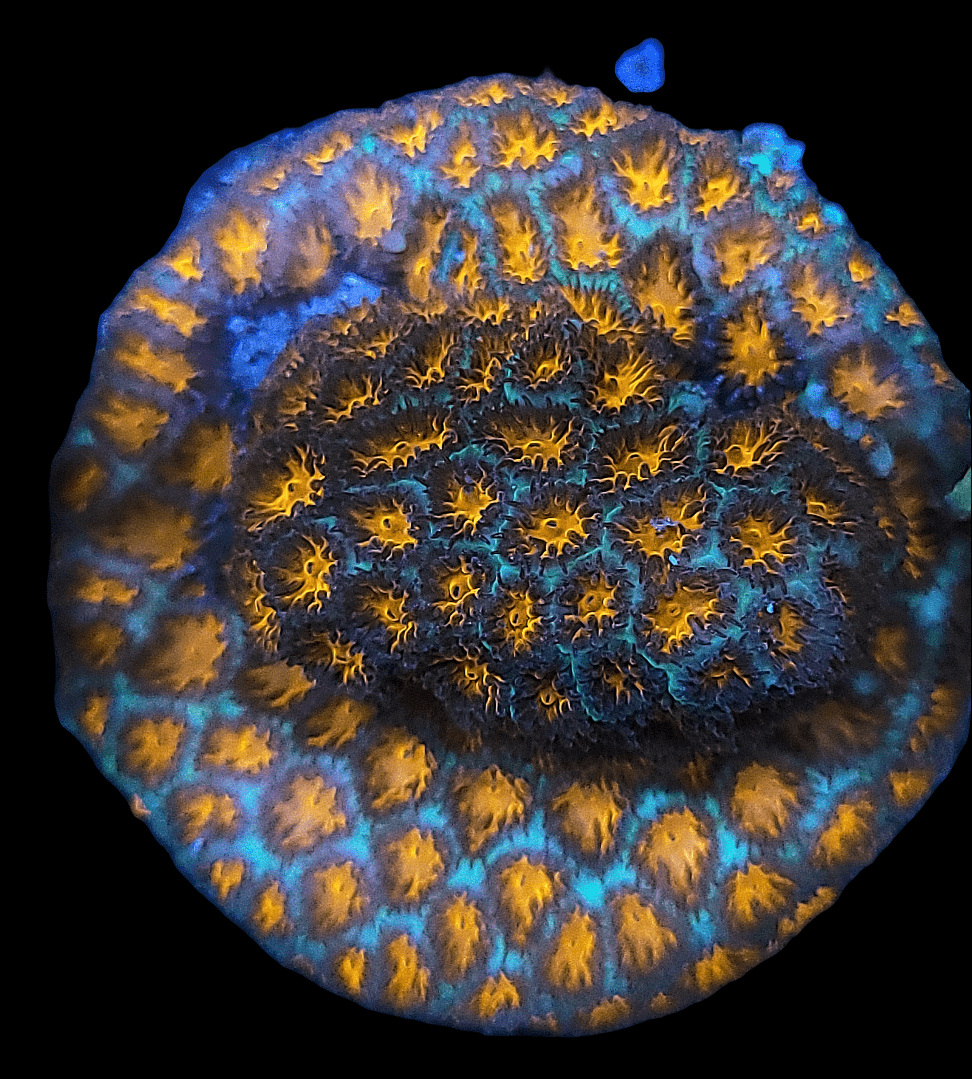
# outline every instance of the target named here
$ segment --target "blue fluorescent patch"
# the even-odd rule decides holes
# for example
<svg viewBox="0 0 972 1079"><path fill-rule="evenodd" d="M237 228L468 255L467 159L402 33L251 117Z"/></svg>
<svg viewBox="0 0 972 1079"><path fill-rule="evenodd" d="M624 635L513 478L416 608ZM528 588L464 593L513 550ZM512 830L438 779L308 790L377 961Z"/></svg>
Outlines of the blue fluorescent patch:
<svg viewBox="0 0 972 1079"><path fill-rule="evenodd" d="M449 886L456 889L468 889L474 891L481 888L486 879L485 868L481 859L472 860L464 858L460 861L456 872L449 878Z"/></svg>
<svg viewBox="0 0 972 1079"><path fill-rule="evenodd" d="M579 873L574 883L575 889L585 902L594 909L602 906L604 901L604 885L602 880L590 873Z"/></svg>
<svg viewBox="0 0 972 1079"><path fill-rule="evenodd" d="M789 137L781 126L769 123L756 123L746 127L742 134L743 144L749 152L748 157L762 175L768 177L776 166L787 172L799 167L805 148L805 144Z"/></svg>
<svg viewBox="0 0 972 1079"><path fill-rule="evenodd" d="M620 82L631 92L650 93L659 89L665 82L664 63L664 48L658 39L650 38L622 54L615 66L615 73Z"/></svg>
<svg viewBox="0 0 972 1079"><path fill-rule="evenodd" d="M354 307L364 301L375 302L381 294L380 287L353 274L347 274L331 295L313 297L309 300L256 318L248 318L238 315L229 319L225 327L230 335L231 374L234 382L248 392L259 385L273 361L305 322L313 316L330 316L341 310Z"/></svg>

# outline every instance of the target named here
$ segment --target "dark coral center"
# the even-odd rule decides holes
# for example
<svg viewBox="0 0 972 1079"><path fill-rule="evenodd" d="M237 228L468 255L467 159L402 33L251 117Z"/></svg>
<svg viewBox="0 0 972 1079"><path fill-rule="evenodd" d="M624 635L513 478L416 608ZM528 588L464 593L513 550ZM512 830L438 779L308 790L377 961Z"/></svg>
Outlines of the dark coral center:
<svg viewBox="0 0 972 1079"><path fill-rule="evenodd" d="M254 410L254 431L234 481L239 528L235 563L242 609L260 644L315 675L370 694L417 680L464 726L514 733L539 742L589 740L605 730L638 741L663 728L714 746L743 718L824 684L853 644L855 618L867 617L867 590L896 560L869 490L825 430L766 405L729 415L677 366L665 336L617 318L608 334L578 318L553 296L543 308L501 304L494 317L420 317L393 303L325 324L310 323L279 364Z"/></svg>

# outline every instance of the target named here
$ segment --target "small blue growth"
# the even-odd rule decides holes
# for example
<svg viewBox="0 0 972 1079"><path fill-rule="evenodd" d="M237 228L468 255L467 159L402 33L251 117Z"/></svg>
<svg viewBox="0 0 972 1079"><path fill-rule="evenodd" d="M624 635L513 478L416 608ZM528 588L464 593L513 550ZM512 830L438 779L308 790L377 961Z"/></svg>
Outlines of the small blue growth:
<svg viewBox="0 0 972 1079"><path fill-rule="evenodd" d="M656 38L649 38L624 53L615 65L615 73L620 82L631 92L650 93L659 89L665 82L664 65L664 48Z"/></svg>
<svg viewBox="0 0 972 1079"><path fill-rule="evenodd" d="M742 133L743 146L748 158L763 176L769 176L776 167L788 172L796 170L800 165L805 148L803 143L789 138L783 128L778 125L766 123L758 123L747 126Z"/></svg>

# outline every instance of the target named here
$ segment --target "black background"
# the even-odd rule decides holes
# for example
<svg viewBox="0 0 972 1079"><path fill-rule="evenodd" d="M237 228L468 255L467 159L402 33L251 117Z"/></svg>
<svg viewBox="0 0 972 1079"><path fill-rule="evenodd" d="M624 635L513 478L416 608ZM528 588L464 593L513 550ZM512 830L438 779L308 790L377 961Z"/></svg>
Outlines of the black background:
<svg viewBox="0 0 972 1079"><path fill-rule="evenodd" d="M738 129L752 122L775 122L806 145L804 166L824 197L842 204L859 235L873 244L938 334L954 370L966 347L957 315L967 315L967 130L958 115L955 31L937 21L934 7L907 27L849 26L821 12L787 23L768 7L637 19L615 6L568 18L565 8L497 12L463 4L446 14L367 9L339 20L290 8L203 25L196 12L168 13L146 31L84 19L96 42L75 48L68 24L58 46L37 48L36 83L54 89L55 107L24 99L34 213L40 348L24 358L30 378L43 378L49 406L42 426L49 459L64 437L74 403L86 384L98 320L135 268L157 254L176 225L190 187L208 167L237 147L343 109L377 107L390 98L500 71L534 77L547 68L566 82L598 86L611 98L646 102L691 127ZM687 1068L746 1066L833 1071L883 1055L919 1053L930 1067L956 1050L968 1005L968 767L962 758L917 817L827 911L773 958L699 1005L661 1021L577 1042L499 1041L368 1013L280 967L190 887L42 699L30 723L29 773L41 827L24 827L28 848L20 889L30 978L20 1004L30 1014L48 1014L76 1061L196 1061L201 1068L273 1052L281 1066L306 1059L328 1067L339 1045L360 1064L466 1067L472 1048L483 1062L516 1069L528 1059L580 1067L606 1051L602 1067L656 1068L672 1054ZM646 36L659 36L666 49L667 84L654 95L631 95L613 77L616 57ZM47 640L42 616L38 648Z"/></svg>

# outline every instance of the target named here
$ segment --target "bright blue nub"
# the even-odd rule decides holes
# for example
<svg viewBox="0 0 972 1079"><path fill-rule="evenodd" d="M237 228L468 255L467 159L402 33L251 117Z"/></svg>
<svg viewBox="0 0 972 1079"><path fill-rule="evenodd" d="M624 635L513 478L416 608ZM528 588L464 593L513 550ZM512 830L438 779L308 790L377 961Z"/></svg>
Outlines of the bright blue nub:
<svg viewBox="0 0 972 1079"><path fill-rule="evenodd" d="M616 63L615 73L620 82L630 91L649 93L659 89L665 82L664 65L664 48L656 38L649 38L624 53Z"/></svg>

